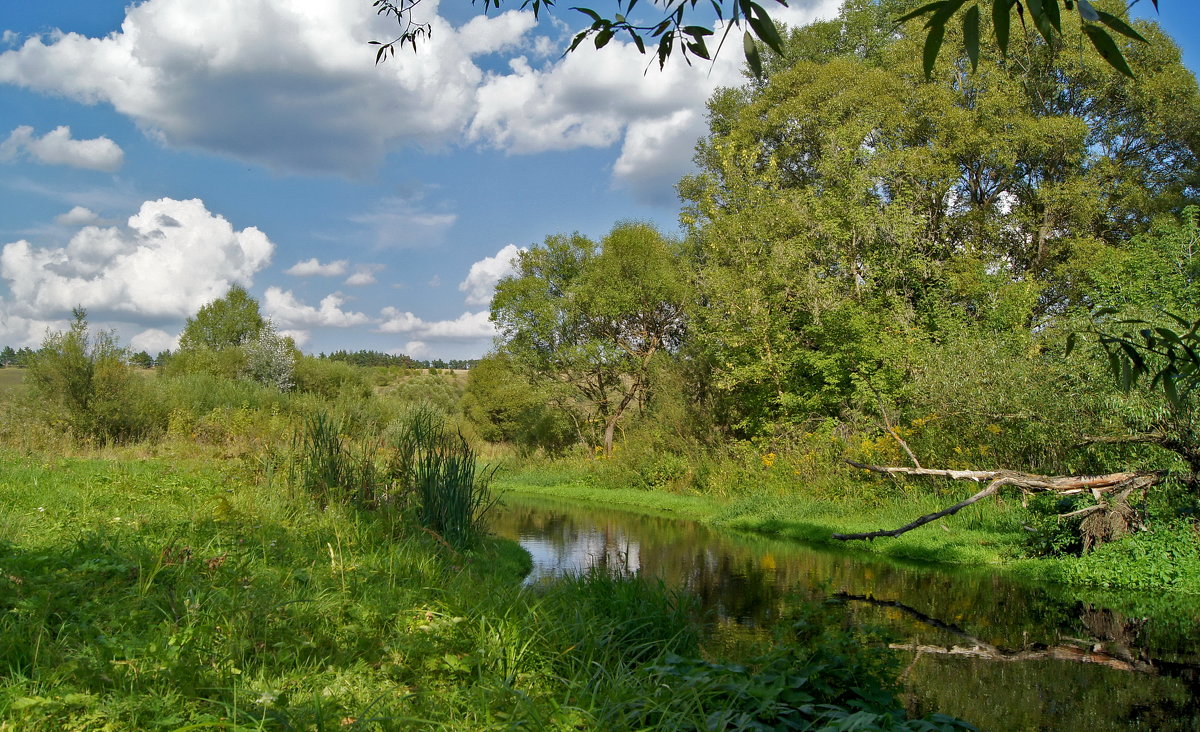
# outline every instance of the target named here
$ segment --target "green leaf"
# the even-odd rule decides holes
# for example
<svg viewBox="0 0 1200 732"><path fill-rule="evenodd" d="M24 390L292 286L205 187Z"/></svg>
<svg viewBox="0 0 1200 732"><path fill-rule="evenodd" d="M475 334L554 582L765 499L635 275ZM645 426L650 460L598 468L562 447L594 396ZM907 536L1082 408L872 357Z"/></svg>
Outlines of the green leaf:
<svg viewBox="0 0 1200 732"><path fill-rule="evenodd" d="M1135 78L1119 48L1107 32L1096 25L1083 25L1083 30L1099 54L1115 69L1129 78Z"/></svg>
<svg viewBox="0 0 1200 732"><path fill-rule="evenodd" d="M778 54L783 55L783 41L773 21L763 8L755 3L750 3L751 14L747 19L749 24L757 36L761 40L770 48Z"/></svg>
<svg viewBox="0 0 1200 732"><path fill-rule="evenodd" d="M1044 39L1048 44L1052 44L1054 37L1054 31L1043 5L1043 0L1025 0L1025 2L1035 26ZM1052 2L1056 0L1046 0L1046 2Z"/></svg>
<svg viewBox="0 0 1200 732"><path fill-rule="evenodd" d="M1078 4L1078 10L1081 17L1084 21L1094 22L1099 20L1099 15L1097 11L1088 0L1077 0Z"/></svg>
<svg viewBox="0 0 1200 732"><path fill-rule="evenodd" d="M948 21L966 2L966 0L945 0L942 7L936 11L926 23L926 27L933 28L938 26L943 28Z"/></svg>
<svg viewBox="0 0 1200 732"><path fill-rule="evenodd" d="M1070 356L1076 346L1077 332L1072 332L1067 335L1065 350L1065 356Z"/></svg>
<svg viewBox="0 0 1200 732"><path fill-rule="evenodd" d="M583 7L572 7L571 9L582 13L590 17L594 21L600 21L601 19L600 15L595 11L589 8Z"/></svg>
<svg viewBox="0 0 1200 732"><path fill-rule="evenodd" d="M939 0L936 2L932 2L900 17L896 21L897 26L907 21L925 14L933 12L945 4L943 0Z"/></svg>
<svg viewBox="0 0 1200 732"><path fill-rule="evenodd" d="M1060 11L1057 0L1042 0L1043 10L1047 20L1060 36L1062 32L1061 25L1061 18Z"/></svg>
<svg viewBox="0 0 1200 732"><path fill-rule="evenodd" d="M743 46L746 59L751 71L755 77L761 79L763 75L761 57L753 36L749 31L745 31L743 38Z"/></svg>
<svg viewBox="0 0 1200 732"><path fill-rule="evenodd" d="M1119 17L1102 11L1096 11L1100 22L1119 33L1125 36L1143 43L1149 43L1146 39Z"/></svg>
<svg viewBox="0 0 1200 732"><path fill-rule="evenodd" d="M973 6L964 14L963 24L964 43L968 57L970 60L973 72L977 70L979 55L979 34L980 14L978 6Z"/></svg>
<svg viewBox="0 0 1200 732"><path fill-rule="evenodd" d="M596 35L594 42L597 49L603 48L610 41L613 36L613 31L607 27L606 29L599 31Z"/></svg>
<svg viewBox="0 0 1200 732"><path fill-rule="evenodd" d="M1182 404L1175 382L1175 378L1169 375L1162 377L1162 387L1165 395L1171 406L1177 409L1182 406Z"/></svg>
<svg viewBox="0 0 1200 732"><path fill-rule="evenodd" d="M933 69L944 38L945 31L944 26L930 28L924 45L923 60L924 72L927 80L931 78Z"/></svg>
<svg viewBox="0 0 1200 732"><path fill-rule="evenodd" d="M1009 43L1012 0L993 0L992 16L995 38L1002 54L1006 56Z"/></svg>

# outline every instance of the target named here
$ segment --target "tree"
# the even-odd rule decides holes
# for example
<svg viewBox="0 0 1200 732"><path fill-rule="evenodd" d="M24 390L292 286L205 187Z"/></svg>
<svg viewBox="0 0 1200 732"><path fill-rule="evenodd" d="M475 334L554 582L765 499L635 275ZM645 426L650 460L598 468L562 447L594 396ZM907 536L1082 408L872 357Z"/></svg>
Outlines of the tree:
<svg viewBox="0 0 1200 732"><path fill-rule="evenodd" d="M143 396L144 385L131 373L126 361L126 353L112 332L89 332L85 309L75 307L73 321L68 331L48 333L41 347L28 365L27 383L31 385L36 404L51 423L64 427L79 436L103 441L132 439L143 436L161 423L163 417Z"/></svg>
<svg viewBox="0 0 1200 732"><path fill-rule="evenodd" d="M616 12L609 18L590 7L572 7L590 20L592 24L573 38L568 53L590 37L598 49L608 44L614 37L625 36L644 54L651 45L661 68L674 52L710 61L713 55L706 40L723 25L718 51L734 30L742 30L742 46L748 66L756 77L762 76L763 60L758 43L779 54L783 49L783 40L768 10L753 0L712 0L711 5L717 20L694 21L697 0L667 0L645 21L632 13L638 0L616 0ZM909 20L924 19L927 33L921 55L926 76L930 76L952 20L961 18L963 50L974 68L980 55L981 41L987 27L984 18L991 18L990 33L1002 54L1008 54L1014 14L1023 29L1027 19L1048 44L1060 44L1064 36L1062 13L1057 0L991 0L990 5L984 0L939 0L919 5L911 0L880 0L878 4L887 8L895 26ZM1077 30L1085 36L1100 58L1124 75L1133 76L1122 50L1109 31L1136 41L1146 41L1119 13L1104 12L1088 0L1062 0L1066 11L1078 13ZM395 53L396 46L410 45L415 52L418 42L430 35L431 25L414 21L413 12L422 0L372 0L377 13L395 18L401 33L390 42L370 41L377 46L376 63ZM555 4L554 0L523 0L521 8L530 7L536 16ZM501 6L501 0L483 0L484 11ZM1151 0L1157 10L1159 0ZM786 7L786 0L775 0Z"/></svg>
<svg viewBox="0 0 1200 732"><path fill-rule="evenodd" d="M154 364L154 358L147 352L143 350L132 354L129 357L129 363L134 366L145 369L153 368Z"/></svg>
<svg viewBox="0 0 1200 732"><path fill-rule="evenodd" d="M1200 92L1169 39L1151 25L1140 26L1153 43L1130 55L1137 81L1109 74L1100 59L1056 51L1037 36L1002 60L986 54L973 74L961 68L938 83L923 82L919 36L911 26L897 32L873 3L849 4L839 19L797 30L788 38L786 60L771 60L765 82L719 92L710 103L711 134L697 150L701 173L682 182L690 256L701 297L692 332L716 364L715 378L749 433L773 422L836 414L857 392L901 382L911 361L910 339L936 339L960 323L999 333L1024 330L1074 306L1091 307L1097 292L1097 272L1114 269L1155 220L1195 198L1200 170Z"/></svg>
<svg viewBox="0 0 1200 732"><path fill-rule="evenodd" d="M242 346L246 362L241 375L253 381L288 392L294 386L296 365L299 354L292 339L278 334L269 320L261 327L256 335Z"/></svg>
<svg viewBox="0 0 1200 732"><path fill-rule="evenodd" d="M259 311L259 303L251 297L245 288L236 284L231 286L226 295L202 306L194 317L188 318L180 338L180 350L192 350L203 348L217 350L233 346L240 346L254 339L264 326L265 322Z"/></svg>
<svg viewBox="0 0 1200 732"><path fill-rule="evenodd" d="M677 252L673 244L648 224L630 223L617 225L599 245L579 234L549 236L543 244L519 255L516 273L499 281L491 312L504 344L501 350L529 376L547 384L555 401L574 415L581 442L592 424L602 426L604 451L611 453L616 429L630 407L648 398L651 361L657 356L674 351L682 340L684 288Z"/></svg>
<svg viewBox="0 0 1200 732"><path fill-rule="evenodd" d="M15 365L17 360L17 352L10 346L5 346L1 352L0 350L0 367Z"/></svg>

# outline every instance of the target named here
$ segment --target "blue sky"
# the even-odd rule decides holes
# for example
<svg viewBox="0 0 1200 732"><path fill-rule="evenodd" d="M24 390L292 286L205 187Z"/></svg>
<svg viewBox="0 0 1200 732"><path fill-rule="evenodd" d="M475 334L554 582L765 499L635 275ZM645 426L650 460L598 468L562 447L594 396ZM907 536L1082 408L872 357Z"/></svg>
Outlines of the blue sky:
<svg viewBox="0 0 1200 732"><path fill-rule="evenodd" d="M0 345L38 345L46 329L64 327L72 306L83 303L95 323L117 329L124 343L153 352L173 346L185 317L238 281L249 288L275 323L310 352L365 348L444 358L480 356L491 344L487 299L514 252L554 233L578 230L599 238L619 219L638 218L675 230L677 210L672 184L690 169L692 143L703 131L703 102L715 87L739 82L739 53L725 53L713 67L676 64L644 74L647 60L622 43L560 57L576 20L566 8L539 23L518 10L482 16L470 3L422 1L435 35L416 55L406 51L376 68L368 40L386 38L393 26L373 16L370 0L191 0L70 0L52 3L4 3L0 26ZM1184 48L1189 67L1198 68L1200 7L1184 0L1162 0L1159 20ZM781 19L795 24L836 14L837 0L797 0ZM1143 0L1134 12L1154 17L1150 2Z"/></svg>

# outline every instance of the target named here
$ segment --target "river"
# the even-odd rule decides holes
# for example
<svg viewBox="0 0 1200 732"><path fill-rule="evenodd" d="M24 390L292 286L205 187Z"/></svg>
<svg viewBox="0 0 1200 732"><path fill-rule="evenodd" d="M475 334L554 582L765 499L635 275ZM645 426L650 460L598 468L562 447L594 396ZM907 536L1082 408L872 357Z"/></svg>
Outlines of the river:
<svg viewBox="0 0 1200 732"><path fill-rule="evenodd" d="M857 623L882 628L890 646L904 655L904 701L915 714L939 711L968 720L983 730L1200 730L1200 597L1151 598L1155 611L1149 616L1130 616L1140 599L1022 583L985 570L910 565L732 532L720 532L694 522L508 493L490 520L496 534L518 540L531 554L535 565L527 582L598 566L660 578L669 586L685 588L698 597L713 626L763 634L797 602L831 601Z"/></svg>

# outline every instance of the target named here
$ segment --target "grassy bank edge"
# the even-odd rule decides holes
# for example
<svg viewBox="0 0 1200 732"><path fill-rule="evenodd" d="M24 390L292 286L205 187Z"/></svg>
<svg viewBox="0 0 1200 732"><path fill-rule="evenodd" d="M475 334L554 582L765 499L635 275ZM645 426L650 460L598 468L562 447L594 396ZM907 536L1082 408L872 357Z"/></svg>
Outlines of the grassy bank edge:
<svg viewBox="0 0 1200 732"><path fill-rule="evenodd" d="M567 471L555 473L515 470L500 477L495 485L499 491L608 506L640 513L692 520L718 528L751 533L813 546L919 564L986 567L1024 581L1073 586L1084 592L1104 594L1108 603L1141 608L1143 600L1111 596L1159 590L1182 595L1200 595L1200 558L1193 564L1174 555L1139 546L1140 538L1103 547L1084 557L1054 557L1030 558L1023 555L1024 530L1013 508L972 506L963 512L892 539L846 542L831 539L833 533L893 528L950 502L943 498L929 497L866 503L830 503L800 497L753 495L730 499L627 488L611 488L589 485L584 475Z"/></svg>

